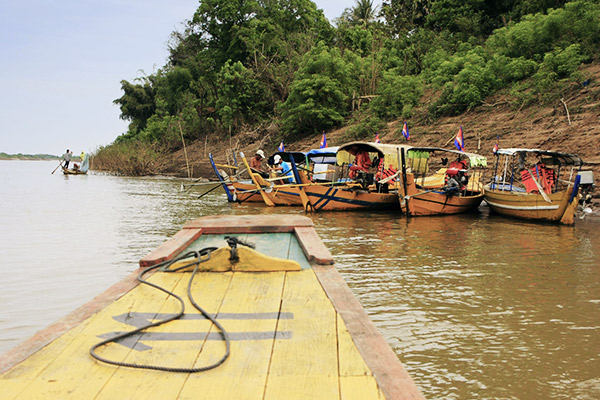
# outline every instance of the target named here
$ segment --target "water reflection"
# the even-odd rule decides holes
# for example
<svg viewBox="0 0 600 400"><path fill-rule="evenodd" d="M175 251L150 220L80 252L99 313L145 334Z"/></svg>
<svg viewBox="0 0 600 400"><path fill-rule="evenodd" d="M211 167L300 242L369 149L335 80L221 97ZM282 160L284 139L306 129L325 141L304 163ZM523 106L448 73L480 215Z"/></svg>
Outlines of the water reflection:
<svg viewBox="0 0 600 400"><path fill-rule="evenodd" d="M600 270L600 234L594 224L585 223L570 227L525 222L490 214L485 206L473 214L408 219L390 212L359 213L343 212L309 214L315 223L317 231L334 256L338 269L427 398L461 399L600 398L600 356ZM137 260L179 230L185 221L205 215L229 214L304 214L300 208L269 208L252 203L228 204L225 195L217 190L198 200L202 188L181 191L181 180L160 178L127 178L101 175L67 176L50 175L54 163L0 162L0 194L3 201L0 213L1 235L4 277L0 284L0 301L4 306L0 318L0 351L4 351L85 302L137 267Z"/></svg>

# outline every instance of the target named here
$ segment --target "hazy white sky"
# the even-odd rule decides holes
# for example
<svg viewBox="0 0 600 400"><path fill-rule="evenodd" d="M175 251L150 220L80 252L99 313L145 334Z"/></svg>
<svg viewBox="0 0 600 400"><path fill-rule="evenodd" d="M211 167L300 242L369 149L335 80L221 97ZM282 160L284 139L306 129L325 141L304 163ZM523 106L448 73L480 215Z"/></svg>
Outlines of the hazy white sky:
<svg viewBox="0 0 600 400"><path fill-rule="evenodd" d="M124 79L130 82L142 75L141 71L150 74L165 64L168 56L167 44L170 33L180 28L183 21L191 17L199 4L199 0L105 0L101 1L79 0L31 0L27 1L5 0L0 3L0 152L32 154L42 153L60 155L68 148L77 154L82 151L94 151L99 146L107 145L127 130L127 122L119 119L120 110L112 101L122 96L120 81ZM317 0L316 4L330 21L355 4L355 0Z"/></svg>

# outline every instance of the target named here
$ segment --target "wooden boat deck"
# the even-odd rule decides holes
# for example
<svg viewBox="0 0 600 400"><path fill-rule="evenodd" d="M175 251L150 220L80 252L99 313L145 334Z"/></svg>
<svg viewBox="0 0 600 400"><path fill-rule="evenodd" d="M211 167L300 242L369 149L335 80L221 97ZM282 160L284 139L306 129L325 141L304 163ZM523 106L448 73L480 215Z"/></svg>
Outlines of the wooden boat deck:
<svg viewBox="0 0 600 400"><path fill-rule="evenodd" d="M219 216L202 218L185 225L183 230L140 261L142 268L172 258L184 250L224 245L223 235L234 234L240 239L255 243L257 251L276 257L298 261L302 268L297 271L257 272L202 272L195 276L191 289L195 299L209 314L213 314L228 332L231 340L231 354L225 362L214 369L197 373L170 372L115 366L97 361L89 355L90 348L104 338L177 312L177 301L150 286L137 284L137 271L90 302L0 358L0 391L3 399L52 399L77 398L114 399L124 398L191 399L417 399L423 396L332 265L333 259L316 234L311 220L303 216L266 216ZM169 273L158 271L146 279L173 291L185 300L185 317L145 331L140 336L109 344L97 351L104 357L127 362L189 368L208 365L223 356L225 346L214 326L195 309L187 298L187 286L191 272Z"/></svg>

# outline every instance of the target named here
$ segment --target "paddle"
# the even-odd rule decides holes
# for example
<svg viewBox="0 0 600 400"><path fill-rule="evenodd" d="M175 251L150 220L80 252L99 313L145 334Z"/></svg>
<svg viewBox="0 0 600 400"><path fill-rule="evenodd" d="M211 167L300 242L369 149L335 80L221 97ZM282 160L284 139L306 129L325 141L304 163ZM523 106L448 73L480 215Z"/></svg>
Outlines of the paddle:
<svg viewBox="0 0 600 400"><path fill-rule="evenodd" d="M527 168L526 170L529 172L539 192L542 196L545 201L549 203L551 203L552 202L545 192L536 178L536 177L531 170L532 169Z"/></svg>
<svg viewBox="0 0 600 400"><path fill-rule="evenodd" d="M206 195L207 194L213 191L222 186L220 182L219 184L218 184L214 187L204 193L197 197L199 198L196 199L199 199Z"/></svg>
<svg viewBox="0 0 600 400"><path fill-rule="evenodd" d="M62 159L59 163L59 165L53 170L51 174L53 174L62 164Z"/></svg>

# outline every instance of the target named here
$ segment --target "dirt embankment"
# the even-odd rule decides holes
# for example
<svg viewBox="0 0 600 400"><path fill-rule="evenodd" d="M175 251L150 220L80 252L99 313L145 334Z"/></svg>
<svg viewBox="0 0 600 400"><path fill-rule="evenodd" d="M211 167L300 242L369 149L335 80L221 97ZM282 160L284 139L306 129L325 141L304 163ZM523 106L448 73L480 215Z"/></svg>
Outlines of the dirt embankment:
<svg viewBox="0 0 600 400"><path fill-rule="evenodd" d="M595 199L600 200L600 65L592 65L585 68L583 76L590 77L587 86L573 84L572 88L564 98L549 105L542 106L514 107L501 95L488 98L485 104L456 117L445 117L431 123L419 122L426 121L426 107L415 110L415 116L409 121L410 145L434 146L454 148L453 141L458 129L462 125L466 150L486 156L492 162L492 149L499 135L500 147L513 147L536 148L566 152L579 155L586 164L583 169L593 169L596 186ZM276 151L279 142L276 128L271 126L237 135L232 139L220 138L206 142L198 142L187 145L188 160L193 177L215 178L206 155L211 152L217 160L224 163L231 150L242 151L250 157L261 147L267 155ZM382 143L406 143L401 133L403 121L390 122L385 130L380 133ZM319 147L321 134L292 143L286 143L286 150L303 151ZM344 143L346 128L326 132L328 144L333 147ZM182 177L188 174L183 150L172 156Z"/></svg>

